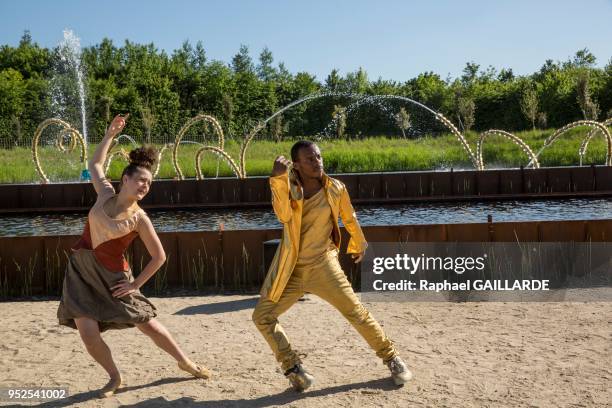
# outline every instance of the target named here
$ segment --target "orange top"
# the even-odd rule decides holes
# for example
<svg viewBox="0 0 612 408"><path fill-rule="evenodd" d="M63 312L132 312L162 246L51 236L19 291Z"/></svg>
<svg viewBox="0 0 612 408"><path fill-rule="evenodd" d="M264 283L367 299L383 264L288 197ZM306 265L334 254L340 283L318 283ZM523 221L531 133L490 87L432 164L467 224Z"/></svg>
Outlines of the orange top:
<svg viewBox="0 0 612 408"><path fill-rule="evenodd" d="M124 253L131 243L138 235L137 228L140 221L143 217L147 217L146 213L140 208L129 217L122 219L111 218L104 212L104 204L115 195L115 191L110 182L104 178L102 182L102 188L98 195L96 202L90 211L80 240L73 246L72 250L84 249L93 250L96 260L107 269L114 272L129 271L130 267L125 258Z"/></svg>

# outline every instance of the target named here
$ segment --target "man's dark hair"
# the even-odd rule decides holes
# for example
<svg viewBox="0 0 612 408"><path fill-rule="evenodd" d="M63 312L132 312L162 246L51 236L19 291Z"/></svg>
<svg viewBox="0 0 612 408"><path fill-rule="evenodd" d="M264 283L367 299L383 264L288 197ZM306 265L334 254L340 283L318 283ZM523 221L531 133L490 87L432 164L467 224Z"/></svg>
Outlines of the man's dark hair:
<svg viewBox="0 0 612 408"><path fill-rule="evenodd" d="M291 158L293 162L297 161L299 152L301 149L310 147L314 145L315 145L315 143L311 141L304 140L300 140L293 145L291 149Z"/></svg>

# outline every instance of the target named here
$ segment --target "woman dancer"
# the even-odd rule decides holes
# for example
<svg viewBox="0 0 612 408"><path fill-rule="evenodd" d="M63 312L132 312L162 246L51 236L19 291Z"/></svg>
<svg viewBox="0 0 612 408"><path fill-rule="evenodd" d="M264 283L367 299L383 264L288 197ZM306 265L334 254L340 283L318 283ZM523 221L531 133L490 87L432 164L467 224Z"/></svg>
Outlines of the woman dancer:
<svg viewBox="0 0 612 408"><path fill-rule="evenodd" d="M155 344L177 360L179 368L199 378L210 378L210 371L196 364L187 357L164 326L156 320L156 307L138 290L158 269L165 261L165 252L149 218L137 203L148 193L152 179L151 168L155 161L155 150L151 147L141 147L130 152L130 164L123 170L119 194L104 176L103 164L113 139L124 128L127 118L116 115L88 165L93 185L98 196L89 213L82 237L73 249L65 274L62 296L57 313L59 323L78 330L88 352L108 373L110 380L100 391L100 397L110 397L120 387L122 379L109 348L100 335L104 330L136 327L153 340ZM151 260L135 280L123 254L135 236L140 236L151 256Z"/></svg>

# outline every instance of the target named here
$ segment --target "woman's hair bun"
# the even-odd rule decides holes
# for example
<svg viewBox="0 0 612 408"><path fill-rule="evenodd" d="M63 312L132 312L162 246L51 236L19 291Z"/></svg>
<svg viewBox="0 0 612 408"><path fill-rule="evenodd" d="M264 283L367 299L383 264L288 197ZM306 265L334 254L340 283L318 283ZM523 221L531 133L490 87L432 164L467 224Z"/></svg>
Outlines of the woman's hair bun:
<svg viewBox="0 0 612 408"><path fill-rule="evenodd" d="M132 150L129 154L130 165L135 165L139 167L143 167L149 170L151 170L157 160L157 152L155 148L151 146L143 146Z"/></svg>

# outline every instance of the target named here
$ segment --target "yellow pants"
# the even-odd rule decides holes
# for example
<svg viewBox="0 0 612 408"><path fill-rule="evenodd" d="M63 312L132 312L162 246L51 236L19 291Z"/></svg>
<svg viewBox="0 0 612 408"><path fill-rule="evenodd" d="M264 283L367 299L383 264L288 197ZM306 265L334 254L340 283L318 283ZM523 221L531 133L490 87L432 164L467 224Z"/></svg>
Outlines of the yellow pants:
<svg viewBox="0 0 612 408"><path fill-rule="evenodd" d="M297 364L301 363L298 353L292 349L286 334L278 321L278 317L287 310L306 292L315 294L335 307L353 326L382 360L387 361L397 356L392 341L387 338L380 325L363 306L355 294L338 261L338 251L334 250L329 252L315 263L305 266L296 266L278 303L273 302L261 297L253 312L253 320L256 325L270 346L282 368L284 372Z"/></svg>

